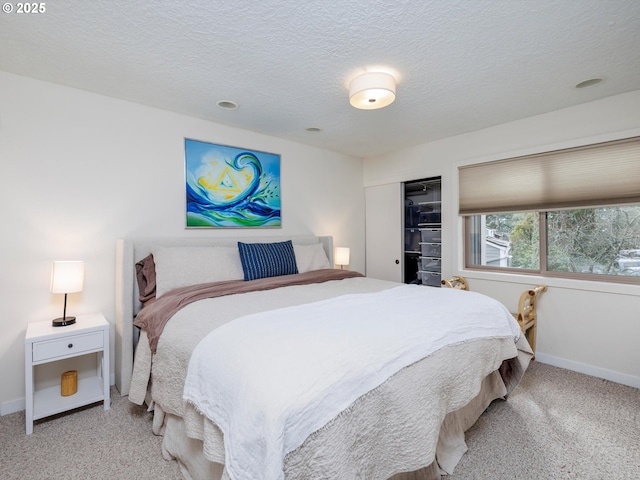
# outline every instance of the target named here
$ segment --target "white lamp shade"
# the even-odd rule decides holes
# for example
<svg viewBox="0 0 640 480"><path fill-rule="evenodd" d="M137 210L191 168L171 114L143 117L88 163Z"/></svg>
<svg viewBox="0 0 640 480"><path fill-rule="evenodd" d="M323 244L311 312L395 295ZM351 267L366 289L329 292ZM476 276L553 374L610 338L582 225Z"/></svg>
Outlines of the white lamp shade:
<svg viewBox="0 0 640 480"><path fill-rule="evenodd" d="M350 255L350 248L346 247L336 247L335 252L335 265L349 265Z"/></svg>
<svg viewBox="0 0 640 480"><path fill-rule="evenodd" d="M375 109L382 108L389 105L395 100L396 92L396 82L394 77L388 73L378 72L368 72L360 75L352 80L349 86L349 92L350 104L354 107L360 109Z"/></svg>
<svg viewBox="0 0 640 480"><path fill-rule="evenodd" d="M53 263L51 277L51 293L71 293L83 291L84 269L84 261L54 261Z"/></svg>

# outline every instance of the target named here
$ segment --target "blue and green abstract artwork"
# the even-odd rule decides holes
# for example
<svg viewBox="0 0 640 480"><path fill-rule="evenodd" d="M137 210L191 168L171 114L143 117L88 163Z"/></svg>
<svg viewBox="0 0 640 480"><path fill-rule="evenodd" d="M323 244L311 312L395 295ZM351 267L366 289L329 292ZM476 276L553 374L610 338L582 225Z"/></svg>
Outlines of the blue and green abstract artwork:
<svg viewBox="0 0 640 480"><path fill-rule="evenodd" d="M186 190L186 227L281 227L280 169L280 155L209 143L185 138Z"/></svg>

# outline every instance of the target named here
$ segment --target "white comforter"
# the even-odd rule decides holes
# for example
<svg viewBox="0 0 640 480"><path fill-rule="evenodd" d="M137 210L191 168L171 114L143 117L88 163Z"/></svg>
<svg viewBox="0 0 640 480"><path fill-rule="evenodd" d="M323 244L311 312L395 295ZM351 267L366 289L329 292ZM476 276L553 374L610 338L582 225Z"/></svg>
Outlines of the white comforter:
<svg viewBox="0 0 640 480"><path fill-rule="evenodd" d="M283 463L285 455L300 446L309 435L324 425L364 394L380 385L396 372L445 346L477 338L519 337L519 327L505 307L492 299L470 292L435 289L406 285L374 294L347 295L333 299L242 317L213 331L196 348L190 362L183 396L224 431L227 472L233 480L284 479Z"/></svg>

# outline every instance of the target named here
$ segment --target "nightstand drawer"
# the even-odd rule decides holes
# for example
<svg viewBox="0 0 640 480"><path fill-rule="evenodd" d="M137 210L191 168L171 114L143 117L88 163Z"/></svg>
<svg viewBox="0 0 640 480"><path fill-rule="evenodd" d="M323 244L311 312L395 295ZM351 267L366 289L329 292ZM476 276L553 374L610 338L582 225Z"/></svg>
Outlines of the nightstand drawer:
<svg viewBox="0 0 640 480"><path fill-rule="evenodd" d="M54 340L38 342L33 342L33 361L37 362L41 361L69 355L74 355L84 351L94 350L103 348L104 337L102 331L98 331L87 334L77 335Z"/></svg>

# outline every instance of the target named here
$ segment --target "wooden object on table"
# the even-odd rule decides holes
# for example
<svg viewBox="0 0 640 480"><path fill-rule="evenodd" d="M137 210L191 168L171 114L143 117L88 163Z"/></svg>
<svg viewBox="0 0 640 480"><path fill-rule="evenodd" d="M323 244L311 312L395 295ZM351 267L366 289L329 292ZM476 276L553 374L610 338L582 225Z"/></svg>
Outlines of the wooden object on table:
<svg viewBox="0 0 640 480"><path fill-rule="evenodd" d="M77 388L78 374L77 370L65 371L61 376L61 396L69 396L77 393Z"/></svg>
<svg viewBox="0 0 640 480"><path fill-rule="evenodd" d="M451 288L468 291L469 289L467 282L465 278L461 276L455 276L447 280L441 280L441 284L449 288Z"/></svg>
<svg viewBox="0 0 640 480"><path fill-rule="evenodd" d="M518 313L511 313L517 321L521 329L535 354L537 326L537 316L536 305L538 296L547 289L546 285L538 285L532 289L525 290L520 297L518 307Z"/></svg>

